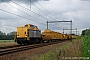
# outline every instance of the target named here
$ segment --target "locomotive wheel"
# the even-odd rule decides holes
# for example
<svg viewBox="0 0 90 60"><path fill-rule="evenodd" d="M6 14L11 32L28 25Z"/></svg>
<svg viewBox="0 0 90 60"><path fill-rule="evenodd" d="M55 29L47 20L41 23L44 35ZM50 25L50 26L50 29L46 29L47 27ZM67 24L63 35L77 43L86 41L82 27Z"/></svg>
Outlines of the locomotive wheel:
<svg viewBox="0 0 90 60"><path fill-rule="evenodd" d="M22 42L21 41L19 42L20 41L16 42L20 45L22 45Z"/></svg>

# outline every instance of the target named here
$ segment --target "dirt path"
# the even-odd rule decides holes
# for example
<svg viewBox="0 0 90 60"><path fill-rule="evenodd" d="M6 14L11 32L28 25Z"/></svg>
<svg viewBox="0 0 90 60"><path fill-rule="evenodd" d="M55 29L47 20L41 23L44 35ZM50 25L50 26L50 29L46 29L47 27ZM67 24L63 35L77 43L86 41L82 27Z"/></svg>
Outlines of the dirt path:
<svg viewBox="0 0 90 60"><path fill-rule="evenodd" d="M81 51L82 48L81 43L82 45L82 40L80 38L79 40L75 40L71 45L64 49L59 52L60 54L58 58L58 60L62 59L75 60L73 59L79 60L80 59L82 50Z"/></svg>
<svg viewBox="0 0 90 60"><path fill-rule="evenodd" d="M81 52L81 40L76 40L72 45L68 47L69 48L64 51L66 51L66 55L64 56L71 57L79 57Z"/></svg>

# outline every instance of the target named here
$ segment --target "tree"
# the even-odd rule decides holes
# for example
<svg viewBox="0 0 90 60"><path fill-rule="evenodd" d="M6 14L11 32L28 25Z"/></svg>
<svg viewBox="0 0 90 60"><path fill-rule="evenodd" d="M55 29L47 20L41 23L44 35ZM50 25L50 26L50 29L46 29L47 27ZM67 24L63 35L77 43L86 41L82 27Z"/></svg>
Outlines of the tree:
<svg viewBox="0 0 90 60"><path fill-rule="evenodd" d="M14 32L7 33L7 39L13 40L16 32L12 31Z"/></svg>
<svg viewBox="0 0 90 60"><path fill-rule="evenodd" d="M1 40L3 36L1 35L3 34L0 30L0 38Z"/></svg>
<svg viewBox="0 0 90 60"><path fill-rule="evenodd" d="M16 32L12 31L14 32L7 33L7 34L2 32L1 30L0 32L0 40L13 40Z"/></svg>
<svg viewBox="0 0 90 60"><path fill-rule="evenodd" d="M89 35L90 33L90 28L82 31L82 35Z"/></svg>
<svg viewBox="0 0 90 60"><path fill-rule="evenodd" d="M0 40L5 40L6 38L6 33L4 33L0 31Z"/></svg>
<svg viewBox="0 0 90 60"><path fill-rule="evenodd" d="M85 31L87 30L83 30L82 33L82 35L85 35Z"/></svg>

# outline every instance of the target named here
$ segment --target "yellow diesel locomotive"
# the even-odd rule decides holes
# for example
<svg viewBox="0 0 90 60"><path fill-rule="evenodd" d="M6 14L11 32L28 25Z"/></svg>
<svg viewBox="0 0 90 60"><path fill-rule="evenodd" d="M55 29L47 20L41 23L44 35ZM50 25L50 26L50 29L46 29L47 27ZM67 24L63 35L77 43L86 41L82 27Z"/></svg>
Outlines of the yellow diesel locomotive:
<svg viewBox="0 0 90 60"><path fill-rule="evenodd" d="M35 26L31 24L28 24L24 26L17 27L17 35L15 39L16 42L21 45L23 44L26 45L24 44L34 43L41 42L41 30L38 29L37 26Z"/></svg>

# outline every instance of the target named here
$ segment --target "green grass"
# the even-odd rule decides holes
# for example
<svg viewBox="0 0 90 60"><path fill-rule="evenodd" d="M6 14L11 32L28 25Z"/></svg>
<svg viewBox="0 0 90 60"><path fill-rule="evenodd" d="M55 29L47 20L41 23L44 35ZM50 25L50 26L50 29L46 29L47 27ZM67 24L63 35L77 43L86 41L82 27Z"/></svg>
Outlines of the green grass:
<svg viewBox="0 0 90 60"><path fill-rule="evenodd" d="M10 42L14 42L14 40L0 40L0 43L5 43Z"/></svg>
<svg viewBox="0 0 90 60"><path fill-rule="evenodd" d="M83 37L82 46L82 56L85 57L89 57L90 59L90 35L85 36Z"/></svg>

